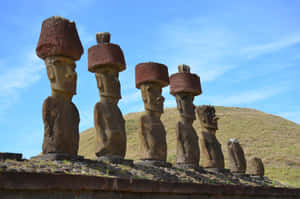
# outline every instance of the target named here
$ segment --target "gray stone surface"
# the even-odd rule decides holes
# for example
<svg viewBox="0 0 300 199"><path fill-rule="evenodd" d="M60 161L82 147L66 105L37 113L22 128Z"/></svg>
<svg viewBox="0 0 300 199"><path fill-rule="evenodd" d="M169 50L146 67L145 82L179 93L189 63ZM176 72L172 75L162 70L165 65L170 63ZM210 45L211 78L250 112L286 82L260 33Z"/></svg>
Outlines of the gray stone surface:
<svg viewBox="0 0 300 199"><path fill-rule="evenodd" d="M8 152L4 153L0 152L0 160L10 159L21 160L22 158L22 154L20 153L6 153Z"/></svg>

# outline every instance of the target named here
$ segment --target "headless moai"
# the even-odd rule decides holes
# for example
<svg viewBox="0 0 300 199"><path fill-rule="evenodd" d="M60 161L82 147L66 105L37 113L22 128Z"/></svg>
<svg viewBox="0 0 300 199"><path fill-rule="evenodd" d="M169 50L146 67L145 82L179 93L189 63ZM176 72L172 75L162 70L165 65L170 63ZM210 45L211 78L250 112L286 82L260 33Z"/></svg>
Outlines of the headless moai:
<svg viewBox="0 0 300 199"><path fill-rule="evenodd" d="M232 173L241 174L245 174L247 165L243 149L242 148L237 139L230 139L228 142L228 150L229 164L229 168Z"/></svg>
<svg viewBox="0 0 300 199"><path fill-rule="evenodd" d="M205 168L213 168L221 170L225 169L224 168L224 157L221 146L216 137L216 132L218 128L217 116L215 114L215 108L212 106L202 105L204 106L199 106L196 110L198 117L200 121L201 129L201 133L199 134L200 146L200 154L202 161L202 166Z"/></svg>
<svg viewBox="0 0 300 199"><path fill-rule="evenodd" d="M164 97L160 94L162 94L162 88L169 84L168 70L166 66L158 63L149 62L147 63L142 63L137 65L135 69L136 87L140 89L142 94L142 98L144 102L145 110L145 114L140 118L139 123L139 130L138 130L140 141L140 160L147 164L152 164L156 165L167 166L166 161L167 154L166 133L164 126L161 121L160 118L163 111L163 107Z"/></svg>
<svg viewBox="0 0 300 199"><path fill-rule="evenodd" d="M199 142L197 134L193 126L193 122L195 119L195 115L194 106L193 102L194 96L200 95L202 91L201 89L200 78L195 74L190 73L190 68L186 65L179 65L178 68L179 72L170 76L170 93L176 97L177 107L180 114L180 121L177 122L176 129L177 146L176 155L176 166L184 168L198 168L199 164L200 156Z"/></svg>
<svg viewBox="0 0 300 199"><path fill-rule="evenodd" d="M247 173L252 176L254 176L263 177L264 175L264 165L261 159L256 157L252 158L248 161L248 171Z"/></svg>
<svg viewBox="0 0 300 199"><path fill-rule="evenodd" d="M124 161L126 150L126 142L125 121L117 104L121 97L119 77L119 72L120 72L126 69L125 59L122 50L118 45L110 43L110 33L98 33L96 37L98 44L88 49L88 63L89 71L95 73L95 74L100 95L100 101L95 105L94 112L94 121L96 132L96 156L101 160L108 160L116 163L120 163Z"/></svg>
<svg viewBox="0 0 300 199"><path fill-rule="evenodd" d="M38 157L48 159L64 159L73 158L77 156L79 141L79 130L78 126L80 120L78 111L76 107L72 102L72 98L76 93L76 87L77 75L75 71L76 66L75 61L80 59L81 55L83 54L83 50L76 28L75 23L61 17L56 16L47 19L43 22L40 36L36 51L37 55L45 61L48 76L51 86L51 96L44 101L43 108L44 136L42 150L43 148L43 155Z"/></svg>

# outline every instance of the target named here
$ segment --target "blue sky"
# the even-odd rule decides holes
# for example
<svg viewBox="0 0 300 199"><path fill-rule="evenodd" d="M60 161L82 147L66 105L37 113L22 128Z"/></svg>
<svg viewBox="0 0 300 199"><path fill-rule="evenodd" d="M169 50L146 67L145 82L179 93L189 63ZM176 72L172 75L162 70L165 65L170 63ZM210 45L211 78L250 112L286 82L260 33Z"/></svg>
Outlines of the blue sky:
<svg viewBox="0 0 300 199"><path fill-rule="evenodd" d="M194 105L211 104L216 105L252 108L280 116L300 124L300 65L300 1L230 1L144 1L98 1L94 0L50 1L1 1L0 14L1 40L0 59L0 152L22 152L27 158L40 153L43 137L42 106L43 102L51 92L43 61L36 56L35 50L39 37L42 21L51 16L58 15L75 21L85 53L77 63L78 82L77 87L77 94L73 99L81 114L80 132L93 126L93 110L95 103L99 101L99 96L94 75L87 70L87 49L96 44L95 32L111 32L111 42L120 45L124 52L127 65L126 71L120 73L122 99L119 104L123 114L144 110L140 92L135 88L134 75L134 67L139 63L149 61L161 62L169 67L169 74L176 73L178 64L189 64L193 72L200 76L204 94L195 98ZM174 107L177 103L169 93L169 86L162 91L166 99L164 107Z"/></svg>

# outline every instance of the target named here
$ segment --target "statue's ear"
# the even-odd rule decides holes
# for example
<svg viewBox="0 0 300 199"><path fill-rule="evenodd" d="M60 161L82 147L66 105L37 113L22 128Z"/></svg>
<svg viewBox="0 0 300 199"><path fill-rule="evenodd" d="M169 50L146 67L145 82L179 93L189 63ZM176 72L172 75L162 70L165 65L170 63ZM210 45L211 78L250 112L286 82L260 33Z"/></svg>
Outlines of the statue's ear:
<svg viewBox="0 0 300 199"><path fill-rule="evenodd" d="M54 69L52 65L48 65L46 68L47 70L47 74L50 81L53 82L55 81L55 76Z"/></svg>
<svg viewBox="0 0 300 199"><path fill-rule="evenodd" d="M96 74L97 86L102 92L103 90L103 84L102 79L99 74Z"/></svg>
<svg viewBox="0 0 300 199"><path fill-rule="evenodd" d="M149 87L145 85L146 86L142 86L141 88L142 94L142 99L146 104L148 100L149 90L150 92L150 87Z"/></svg>
<svg viewBox="0 0 300 199"><path fill-rule="evenodd" d="M184 112L183 111L182 98L180 95L176 95L176 97L177 107L180 113Z"/></svg>

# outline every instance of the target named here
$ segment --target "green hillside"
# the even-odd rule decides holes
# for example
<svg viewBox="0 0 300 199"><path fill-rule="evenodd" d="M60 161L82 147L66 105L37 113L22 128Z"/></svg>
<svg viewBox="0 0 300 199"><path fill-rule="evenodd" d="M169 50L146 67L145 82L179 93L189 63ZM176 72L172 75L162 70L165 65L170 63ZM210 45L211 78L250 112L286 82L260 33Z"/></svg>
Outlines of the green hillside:
<svg viewBox="0 0 300 199"><path fill-rule="evenodd" d="M240 142L245 152L246 159L256 156L262 158L265 165L265 173L269 178L279 181L284 184L300 187L300 125L277 116L251 109L245 108L221 107L216 106L216 114L220 117L219 124L219 129L217 132L217 136L221 144L225 158L225 168L227 164L227 141L231 138L237 138ZM131 159L138 159L138 147L139 141L137 132L138 124L138 120L143 112L125 114L127 135L127 149L126 158ZM162 116L162 120L165 126L167 132L168 158L168 162L174 162L176 151L176 142L175 129L176 123L179 119L179 114L175 108L168 108ZM79 154L89 158L95 158L94 152L95 142L95 133L93 127L80 134ZM194 126L197 132L200 133L200 122L196 119Z"/></svg>

